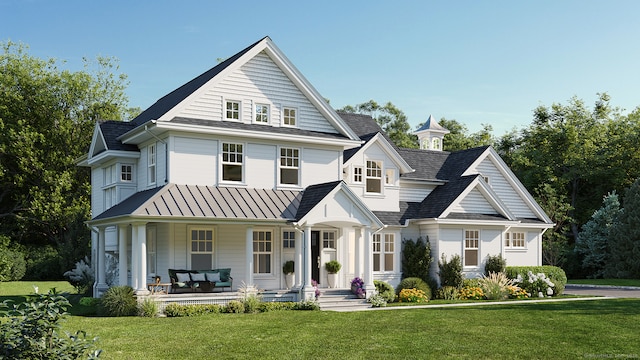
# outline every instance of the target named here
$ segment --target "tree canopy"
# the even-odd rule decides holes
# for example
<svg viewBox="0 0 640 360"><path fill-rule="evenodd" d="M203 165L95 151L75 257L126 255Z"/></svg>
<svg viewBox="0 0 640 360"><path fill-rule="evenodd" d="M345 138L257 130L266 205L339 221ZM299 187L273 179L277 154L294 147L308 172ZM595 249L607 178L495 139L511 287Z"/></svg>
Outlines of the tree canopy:
<svg viewBox="0 0 640 360"><path fill-rule="evenodd" d="M83 222L89 219L90 199L89 170L77 166L78 159L86 153L96 121L106 119L121 120L129 114L128 101L124 91L127 84L125 75L117 73L118 69L116 61L112 58L100 57L93 61L85 60L85 70L75 72L61 69L61 63L53 59L40 59L29 55L27 46L10 42L1 45L0 62L0 162L0 234L10 237L12 241L25 247L49 245L55 252L64 251L77 252L77 259L70 255L69 263L59 266L69 266L86 254L89 235Z"/></svg>

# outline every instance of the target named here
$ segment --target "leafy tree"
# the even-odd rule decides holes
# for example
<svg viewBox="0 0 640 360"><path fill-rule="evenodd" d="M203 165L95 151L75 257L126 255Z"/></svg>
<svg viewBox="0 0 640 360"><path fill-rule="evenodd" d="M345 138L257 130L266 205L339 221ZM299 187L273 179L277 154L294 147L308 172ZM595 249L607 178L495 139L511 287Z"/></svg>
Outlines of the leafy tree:
<svg viewBox="0 0 640 360"><path fill-rule="evenodd" d="M543 234L543 260L544 264L555 266L559 266L563 264L565 260L566 253L568 249L568 241L569 225L572 220L570 213L572 208L563 194L558 194L554 187L548 184L541 184L534 192L538 202L545 212L550 218L554 224L554 227Z"/></svg>
<svg viewBox="0 0 640 360"><path fill-rule="evenodd" d="M613 192L605 196L601 208L594 212L591 218L583 227L576 241L574 251L582 256L582 268L588 277L595 278L604 277L608 259L610 255L609 245L610 233L621 211L617 193Z"/></svg>
<svg viewBox="0 0 640 360"><path fill-rule="evenodd" d="M640 227L637 225L640 224L640 179L637 179L625 192L623 200L623 208L618 217L618 220L611 229L609 239L609 243L611 255L607 262L608 266L607 273L611 276L621 278L640 278Z"/></svg>
<svg viewBox="0 0 640 360"><path fill-rule="evenodd" d="M22 246L27 254L28 272L39 266L28 259L38 251L29 251L50 245L61 258L55 268L46 270L49 278L61 278L63 273L88 252L90 235L83 223L89 218L90 202L89 169L76 167L77 160L85 154L97 120L108 119L121 120L135 110L127 109L127 98L124 93L127 76L115 73L118 69L113 59L101 57L92 62L85 59L85 70L74 72L60 69L55 59L39 59L28 54L26 46L9 42L1 45L3 51L0 55L0 145L0 232Z"/></svg>
<svg viewBox="0 0 640 360"><path fill-rule="evenodd" d="M406 116L403 112L390 102L388 102L384 105L379 105L374 99L369 101L355 106L348 105L339 110L345 112L365 114L370 115L387 134L396 146L403 148L418 148L418 143L417 136L411 133L411 127Z"/></svg>
<svg viewBox="0 0 640 360"><path fill-rule="evenodd" d="M492 134L493 129L490 124L482 124L483 129L475 133L469 134L468 128L463 124L454 119L449 120L443 117L439 122L440 125L450 131L450 133L445 135L443 141L443 149L446 151L454 151L463 150L480 146L491 145L494 143L494 138Z"/></svg>

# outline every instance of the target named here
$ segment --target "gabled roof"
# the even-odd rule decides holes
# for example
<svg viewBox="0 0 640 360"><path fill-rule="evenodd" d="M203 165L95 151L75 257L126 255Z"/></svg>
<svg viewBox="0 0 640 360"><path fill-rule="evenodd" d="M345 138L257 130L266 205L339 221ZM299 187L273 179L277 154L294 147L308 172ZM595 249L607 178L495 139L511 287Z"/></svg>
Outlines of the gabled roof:
<svg viewBox="0 0 640 360"><path fill-rule="evenodd" d="M323 199L342 182L340 181L335 181L327 183L312 185L306 188L302 196L295 218L298 220L302 219L305 215Z"/></svg>
<svg viewBox="0 0 640 360"><path fill-rule="evenodd" d="M365 142L363 145L369 142L377 134L382 134L392 147L397 150L397 146L393 142L372 117L368 115L337 111L338 114L352 130L356 133L359 138ZM344 162L346 162L363 147L362 146L346 150L343 152Z"/></svg>
<svg viewBox="0 0 640 360"><path fill-rule="evenodd" d="M138 151L138 147L134 145L130 144L124 144L116 139L121 135L133 129L136 125L132 122L114 121L104 121L99 123L100 132L101 131L107 146L107 150L137 151Z"/></svg>
<svg viewBox="0 0 640 360"><path fill-rule="evenodd" d="M132 123L138 126L152 120L156 120L173 108L225 69L232 64L242 56L260 43L269 37L264 37L241 51L210 69L164 96L158 100L152 105L132 120Z"/></svg>
<svg viewBox="0 0 640 360"><path fill-rule="evenodd" d="M421 218L435 218L440 217L443 212L464 192L479 175L471 175L469 176L461 177L455 180L447 182L446 184L436 187L422 202L420 207L419 216Z"/></svg>

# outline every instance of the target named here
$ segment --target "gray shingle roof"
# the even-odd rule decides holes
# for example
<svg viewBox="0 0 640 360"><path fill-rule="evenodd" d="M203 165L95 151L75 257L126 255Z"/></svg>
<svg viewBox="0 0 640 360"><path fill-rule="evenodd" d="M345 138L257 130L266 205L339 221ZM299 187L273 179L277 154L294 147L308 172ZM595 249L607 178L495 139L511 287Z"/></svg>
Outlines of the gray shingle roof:
<svg viewBox="0 0 640 360"><path fill-rule="evenodd" d="M325 183L320 184L312 185L306 188L303 193L295 218L298 220L302 219L307 213L331 192L337 186L342 182L340 181L335 181L331 182Z"/></svg>
<svg viewBox="0 0 640 360"><path fill-rule="evenodd" d="M137 126L143 124L151 120L156 120L168 111L173 108L183 100L210 80L266 38L265 37L251 45L229 58L183 85L161 98L131 121Z"/></svg>
<svg viewBox="0 0 640 360"><path fill-rule="evenodd" d="M229 129L230 131L237 130L249 130L273 133L287 135L294 135L314 137L318 138L341 139L349 139L345 136L337 133L329 133L312 131L289 127L277 127L265 125L252 124L248 124L232 121L215 121L187 118L178 117L171 119L171 123L195 125Z"/></svg>
<svg viewBox="0 0 640 360"><path fill-rule="evenodd" d="M362 140L366 143L374 137L377 133L381 133L390 144L397 150L397 147L371 116L362 114L349 113L338 111L337 113L356 134ZM344 160L345 162L361 149L361 147L346 150L343 154Z"/></svg>
<svg viewBox="0 0 640 360"><path fill-rule="evenodd" d="M135 124L130 122L116 121L104 121L99 123L100 129L105 140L108 151L110 150L138 151L138 147L134 145L130 144L124 144L117 140L117 137L135 128Z"/></svg>
<svg viewBox="0 0 640 360"><path fill-rule="evenodd" d="M440 216L453 201L460 196L463 191L473 182L478 175L471 175L458 178L458 179L450 181L443 185L436 187L422 202L419 214L421 218L435 218Z"/></svg>
<svg viewBox="0 0 640 360"><path fill-rule="evenodd" d="M386 225L404 225L406 220L420 218L419 212L421 203L417 202L403 202L399 202L400 209L398 212L382 211L374 211L374 214Z"/></svg>

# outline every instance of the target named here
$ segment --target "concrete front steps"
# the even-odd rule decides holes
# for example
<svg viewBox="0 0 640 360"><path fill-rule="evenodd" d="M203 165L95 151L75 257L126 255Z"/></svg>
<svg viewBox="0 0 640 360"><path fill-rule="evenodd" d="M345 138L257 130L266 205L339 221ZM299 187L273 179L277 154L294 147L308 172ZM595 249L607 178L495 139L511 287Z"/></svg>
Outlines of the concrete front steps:
<svg viewBox="0 0 640 360"><path fill-rule="evenodd" d="M366 302L366 299L359 299L348 289L321 289L321 294L318 300L321 310L326 311L358 311L367 309L372 306Z"/></svg>

